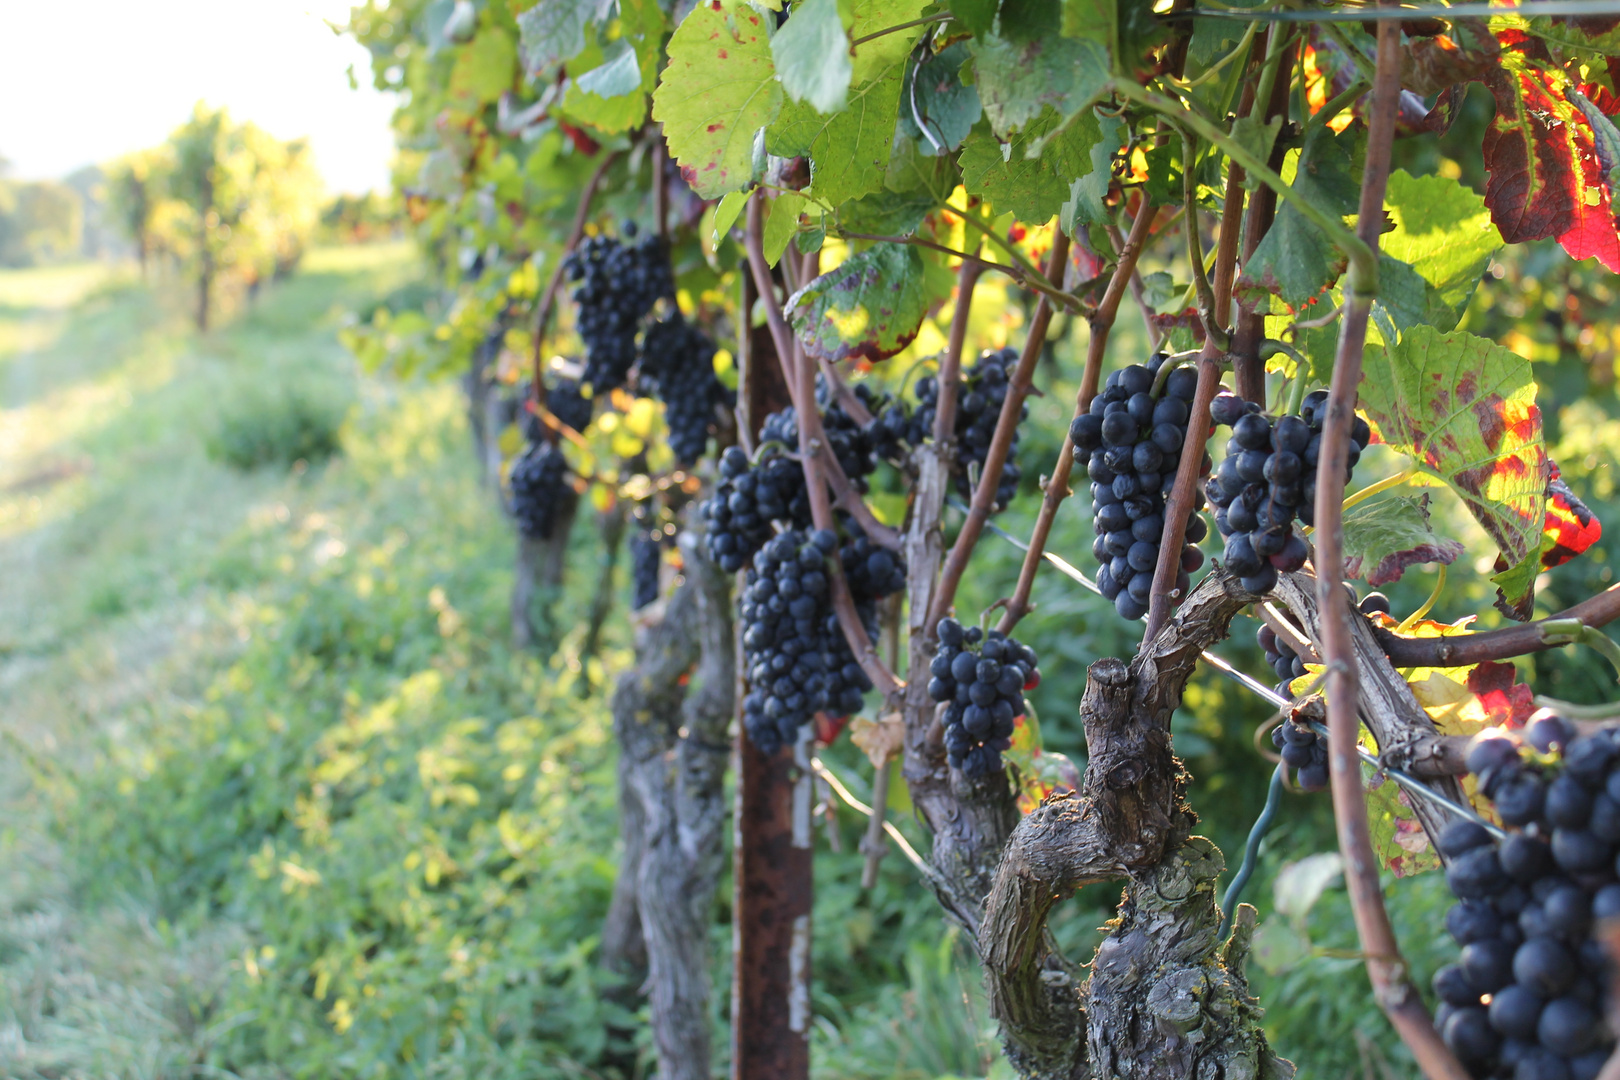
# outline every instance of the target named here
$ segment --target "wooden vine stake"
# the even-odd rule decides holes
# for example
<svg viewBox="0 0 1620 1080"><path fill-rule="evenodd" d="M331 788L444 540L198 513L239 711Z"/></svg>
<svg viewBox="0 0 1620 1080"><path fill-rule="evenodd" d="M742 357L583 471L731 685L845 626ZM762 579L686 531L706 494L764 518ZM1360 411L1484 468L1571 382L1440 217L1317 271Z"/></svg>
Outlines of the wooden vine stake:
<svg viewBox="0 0 1620 1080"><path fill-rule="evenodd" d="M811 910L813 894L811 732L807 727L798 743L767 757L747 737L741 722L747 674L739 654L738 669L734 849L732 1031L732 1080L805 1080L809 1073ZM740 384L737 426L745 448L755 446L764 417L790 403L773 337L754 333L746 316L754 297L763 294L767 307L775 303L768 274L761 282L744 273L738 351ZM750 222L756 226L760 212L757 197L749 208Z"/></svg>

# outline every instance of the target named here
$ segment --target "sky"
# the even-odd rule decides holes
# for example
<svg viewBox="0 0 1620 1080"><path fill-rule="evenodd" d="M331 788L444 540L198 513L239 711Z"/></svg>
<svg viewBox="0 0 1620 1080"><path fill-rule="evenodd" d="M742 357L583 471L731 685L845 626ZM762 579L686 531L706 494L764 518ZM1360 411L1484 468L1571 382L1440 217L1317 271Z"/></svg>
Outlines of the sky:
<svg viewBox="0 0 1620 1080"><path fill-rule="evenodd" d="M371 89L368 53L350 38L335 36L322 19L343 23L350 9L346 0L73 0L72 4L37 0L0 0L0 151L17 179L59 178L79 167L159 144L188 118L198 100L227 108L236 120L249 120L282 139L308 137L330 192L354 192L387 188L392 139L388 124L394 98ZM351 90L346 70L352 65L361 89Z"/></svg>

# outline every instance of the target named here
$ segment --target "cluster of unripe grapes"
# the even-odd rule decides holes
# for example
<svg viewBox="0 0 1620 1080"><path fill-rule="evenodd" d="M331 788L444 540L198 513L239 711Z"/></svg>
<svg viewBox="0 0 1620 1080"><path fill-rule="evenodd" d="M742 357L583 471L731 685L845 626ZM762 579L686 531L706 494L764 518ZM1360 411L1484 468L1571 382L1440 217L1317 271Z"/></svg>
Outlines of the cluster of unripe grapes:
<svg viewBox="0 0 1620 1080"><path fill-rule="evenodd" d="M869 634L876 633L875 601L904 586L904 571L889 553L875 550L857 530L841 550L838 535L829 530L788 529L772 538L755 554L741 598L741 632L749 691L743 702L744 726L751 741L766 755L795 740L800 727L820 712L836 718L858 711L872 683L853 657L832 604L829 559L837 557L848 574L858 612Z"/></svg>
<svg viewBox="0 0 1620 1080"><path fill-rule="evenodd" d="M1001 771L1001 753L1009 748L1016 720L1026 714L1023 692L1040 684L1035 651L998 630L983 631L980 627L964 628L956 619L944 618L937 624L938 648L930 664L929 696L941 705L943 738L949 764L973 778Z"/></svg>
<svg viewBox="0 0 1620 1080"><path fill-rule="evenodd" d="M1466 765L1510 832L1500 841L1474 821L1456 821L1443 832L1437 845L1448 860L1447 882L1459 902L1448 912L1447 927L1462 949L1459 960L1436 973L1435 988L1442 1003L1435 1019L1445 1041L1474 1077L1511 1077L1515 1080L1594 1080L1616 1042L1604 1019L1608 964L1603 947L1591 934L1595 921L1620 916L1620 871L1615 862L1620 840L1620 734L1609 730L1582 737L1568 719L1543 710L1519 733L1486 731L1470 747Z"/></svg>
<svg viewBox="0 0 1620 1080"><path fill-rule="evenodd" d="M1165 526L1166 502L1176 480L1198 378L1193 368L1178 368L1168 373L1159 396L1154 396L1156 377L1166 360L1161 354L1145 365L1134 364L1110 374L1104 391L1092 400L1089 411L1073 420L1070 431L1076 462L1090 479L1095 540L1092 551L1099 565L1097 584L1104 597L1114 602L1119 615L1132 620L1146 615ZM1196 505L1189 513L1175 588L1184 596L1191 576L1204 562L1197 544L1208 532ZM1205 454L1199 475L1206 475L1210 464Z"/></svg>
<svg viewBox="0 0 1620 1080"><path fill-rule="evenodd" d="M638 357L636 338L642 320L662 298L673 298L675 290L667 246L656 234L634 243L637 230L632 221L621 226L622 240L603 233L583 240L566 258L563 266L574 286L572 297L577 306L577 329L588 350L583 380L596 396L624 385Z"/></svg>
<svg viewBox="0 0 1620 1080"><path fill-rule="evenodd" d="M1211 417L1215 424L1232 427L1232 435L1219 471L1206 483L1206 495L1214 506L1217 529L1225 539L1224 560L1228 570L1239 577L1245 590L1262 595L1275 587L1279 573L1298 571L1309 558L1305 540L1292 529L1296 519L1309 526L1314 522L1315 480L1328 392L1318 391L1306 396L1300 414L1274 418L1264 414L1260 405L1227 393L1217 396L1211 404ZM1356 417L1352 433L1346 480L1371 436L1366 420Z"/></svg>
<svg viewBox="0 0 1620 1080"><path fill-rule="evenodd" d="M716 376L713 364L717 346L699 327L687 322L678 310L666 318L652 323L643 335L639 388L663 400L671 450L679 463L689 467L702 458L716 426L716 410L735 406L735 395Z"/></svg>

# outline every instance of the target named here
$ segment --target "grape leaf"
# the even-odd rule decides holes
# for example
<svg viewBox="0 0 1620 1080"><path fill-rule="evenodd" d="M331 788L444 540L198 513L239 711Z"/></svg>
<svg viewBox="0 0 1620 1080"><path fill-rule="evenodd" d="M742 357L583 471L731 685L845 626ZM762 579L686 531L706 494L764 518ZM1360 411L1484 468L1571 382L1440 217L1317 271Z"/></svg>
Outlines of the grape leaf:
<svg viewBox="0 0 1620 1080"><path fill-rule="evenodd" d="M904 63L911 53L917 38L930 28L921 24L904 30L880 33L918 18L929 5L929 0L854 0L848 5L851 18L849 35L853 41L876 34L853 48L854 56L850 85L861 85L880 75L890 67Z"/></svg>
<svg viewBox="0 0 1620 1080"><path fill-rule="evenodd" d="M1416 496L1393 496L1347 511L1343 520L1345 561L1344 572L1347 578L1364 577L1370 586L1376 587L1398 581L1407 567L1426 563L1451 564L1466 550L1460 542L1438 536L1431 527L1429 511L1430 495L1424 493Z"/></svg>
<svg viewBox="0 0 1620 1080"><path fill-rule="evenodd" d="M1412 459L1419 470L1450 485L1495 543L1509 568L1493 577L1499 588L1498 607L1515 619L1527 619L1531 613L1535 574L1539 572L1546 489L1551 470L1544 442L1540 412L1535 403L1536 384L1528 361L1507 349L1465 332L1442 333L1424 325L1406 330L1398 344L1369 349L1360 389L1361 405L1383 441Z"/></svg>
<svg viewBox="0 0 1620 1080"><path fill-rule="evenodd" d="M820 113L830 113L843 109L852 73L848 39L839 15L837 0L803 0L772 39L771 50L778 76L789 100L807 103Z"/></svg>
<svg viewBox="0 0 1620 1080"><path fill-rule="evenodd" d="M960 155L963 185L968 193L984 196L1000 212L1010 212L1025 224L1043 224L1060 210L1069 197L1071 182L1091 171L1091 151L1102 139L1097 117L1088 109L1066 121L1054 110L1048 109L1005 144L982 129L969 136ZM1031 147L1040 146L1037 157L1026 156Z"/></svg>
<svg viewBox="0 0 1620 1080"><path fill-rule="evenodd" d="M722 197L716 206L714 218L714 237L716 244L729 233L747 202L751 192L731 192Z"/></svg>
<svg viewBox="0 0 1620 1080"><path fill-rule="evenodd" d="M993 28L1000 5L1000 0L945 0L943 6L974 35L986 34Z"/></svg>
<svg viewBox="0 0 1620 1080"><path fill-rule="evenodd" d="M779 119L765 133L768 152L784 157L809 156L812 170L811 192L832 206L882 189L892 149L904 67L897 63L877 78L852 91L846 109L827 117L818 113L807 102L784 105Z"/></svg>
<svg viewBox="0 0 1620 1080"><path fill-rule="evenodd" d="M1119 25L1118 0L1063 0L1063 4L1060 24L1062 34L1067 37L1088 40L1096 43L1105 49L1107 55L1118 54Z"/></svg>
<svg viewBox="0 0 1620 1080"><path fill-rule="evenodd" d="M1602 523L1561 478L1557 464L1553 461L1547 492L1547 511L1541 550L1541 567L1548 569L1564 564L1591 548L1602 537Z"/></svg>
<svg viewBox="0 0 1620 1080"><path fill-rule="evenodd" d="M920 134L937 153L946 153L959 147L983 113L976 86L963 85L960 76L961 65L968 59L969 52L965 43L957 42L920 63L912 73L911 109L901 111L902 118L911 120Z"/></svg>
<svg viewBox="0 0 1620 1080"><path fill-rule="evenodd" d="M486 104L497 100L503 92L512 87L517 65L517 47L508 31L497 25L483 28L470 43L459 51L451 75L449 87L452 97L467 97Z"/></svg>
<svg viewBox="0 0 1620 1080"><path fill-rule="evenodd" d="M1124 121L1114 116L1102 116L1092 112L1099 129L1099 138L1089 149L1090 171L1071 182L1068 198L1060 210L1062 226L1072 237L1088 226L1109 224L1112 220L1105 202L1113 176L1113 158L1123 148L1126 129Z"/></svg>
<svg viewBox="0 0 1620 1080"><path fill-rule="evenodd" d="M691 187L706 200L745 188L753 179L753 154L756 131L772 122L782 107L782 90L776 78L764 16L750 7L738 7L732 16L701 3L678 26L668 45L669 61L654 97L653 118L663 125L669 148Z"/></svg>
<svg viewBox="0 0 1620 1080"><path fill-rule="evenodd" d="M873 193L844 204L839 210L838 221L840 227L855 232L893 236L906 236L914 232L930 212L937 208L939 201L929 191L895 192L885 190Z"/></svg>
<svg viewBox="0 0 1620 1080"><path fill-rule="evenodd" d="M1596 256L1609 270L1620 271L1620 242L1596 135L1586 114L1571 100L1569 77L1548 56L1544 44L1519 30L1498 33L1503 48L1499 63L1482 80L1496 99L1496 114L1483 140L1483 153L1488 175L1484 199L1504 240L1517 243L1553 236L1576 260Z"/></svg>
<svg viewBox="0 0 1620 1080"><path fill-rule="evenodd" d="M779 193L771 204L769 215L764 225L762 238L764 253L770 266L776 265L787 245L798 231L799 217L809 200L801 193L789 190Z"/></svg>
<svg viewBox="0 0 1620 1080"><path fill-rule="evenodd" d="M1267 293L1275 294L1295 311L1337 281L1347 265L1347 257L1291 203L1285 202L1278 210L1273 224L1246 264L1235 289L1241 303L1250 310L1261 310ZM1325 211L1339 216L1355 213L1358 207L1361 166L1364 146L1353 129L1337 135L1324 127L1316 127L1307 136L1292 185L1293 190Z"/></svg>
<svg viewBox="0 0 1620 1080"><path fill-rule="evenodd" d="M1438 868L1441 862L1410 805L1409 797L1385 774L1363 764L1362 769L1367 807L1369 838L1380 862L1398 878L1410 876Z"/></svg>
<svg viewBox="0 0 1620 1080"><path fill-rule="evenodd" d="M914 246L883 242L852 256L836 268L817 277L788 299L786 311L808 356L836 362L853 357L879 361L900 352L915 337L934 299L926 284L924 261Z"/></svg>
<svg viewBox="0 0 1620 1080"><path fill-rule="evenodd" d="M538 73L573 58L585 48L585 27L600 19L609 5L608 0L538 0L537 4L516 16L524 64L529 72Z"/></svg>
<svg viewBox="0 0 1620 1080"><path fill-rule="evenodd" d="M641 86L641 72L635 49L628 39L621 38L608 44L604 49L604 60L601 65L578 76L573 84L582 92L605 98L620 97L631 93Z"/></svg>
<svg viewBox="0 0 1620 1080"><path fill-rule="evenodd" d="M1483 199L1453 179L1437 176L1413 177L1402 170L1390 174L1386 206L1397 227L1380 238L1380 252L1411 266L1426 285L1423 290L1422 319L1444 332L1454 329L1502 241Z"/></svg>
<svg viewBox="0 0 1620 1080"><path fill-rule="evenodd" d="M1005 137L1036 119L1047 106L1056 110L1062 118L1070 116L1092 104L1108 86L1110 75L1107 52L1100 43L1047 35L1024 43L1013 43L999 37L983 37L972 42L976 86L984 112L996 134Z"/></svg>

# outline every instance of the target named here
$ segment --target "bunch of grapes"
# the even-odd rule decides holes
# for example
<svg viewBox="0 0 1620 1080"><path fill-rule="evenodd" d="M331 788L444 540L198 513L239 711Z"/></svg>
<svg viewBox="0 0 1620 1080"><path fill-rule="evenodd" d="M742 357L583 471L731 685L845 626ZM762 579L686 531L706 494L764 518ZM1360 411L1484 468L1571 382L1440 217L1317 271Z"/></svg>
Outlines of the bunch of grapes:
<svg viewBox="0 0 1620 1080"><path fill-rule="evenodd" d="M973 483L985 462L1019 358L1015 348L985 353L959 376L954 434L957 450L952 469L956 489L963 498L972 498ZM909 411L900 400L878 400L881 410L869 402L874 421L867 427L867 437L876 452L885 459L899 464L908 448L919 448L932 437L938 406L938 377L930 375L919 379L915 388L917 407ZM995 512L1004 509L1016 494L1021 472L1015 460L1018 441L1016 430L996 489ZM1020 420L1027 418L1027 404L1020 413Z"/></svg>
<svg viewBox="0 0 1620 1080"><path fill-rule="evenodd" d="M701 505L707 525L706 543L711 559L727 572L738 572L771 537L773 521L790 528L807 529L812 524L809 497L800 462L768 449L755 465L740 448L731 447L720 456L719 480L711 497ZM826 439L855 489L864 492L877 463L866 432L838 403L826 404L826 384L817 383ZM778 443L789 449L798 448L797 412L791 407L769 415L761 426L761 444Z"/></svg>
<svg viewBox="0 0 1620 1080"><path fill-rule="evenodd" d="M557 508L569 489L566 461L561 451L552 443L530 444L513 462L508 479L511 496L511 511L524 535L532 539L549 539L555 529Z"/></svg>
<svg viewBox="0 0 1620 1080"><path fill-rule="evenodd" d="M670 317L650 324L642 338L641 387L665 402L670 445L679 464L693 466L703 455L716 423L716 408L735 406L735 395L716 378L713 365L716 348L714 342L676 311Z"/></svg>
<svg viewBox="0 0 1620 1080"><path fill-rule="evenodd" d="M627 221L621 229L623 240L602 234L585 239L564 261L564 267L574 286L572 297L578 307L577 329L588 350L583 380L597 395L623 385L637 359L636 337L641 319L651 311L659 299L674 296L674 283L666 244L655 235L633 244L637 228Z"/></svg>
<svg viewBox="0 0 1620 1080"><path fill-rule="evenodd" d="M930 666L929 696L943 705L944 742L949 763L971 778L998 772L1002 767L1001 753L1010 747L1016 719L1026 713L1023 691L1033 689L1040 681L1035 651L994 629L986 633L978 627L963 628L955 619L945 618L937 625L938 647Z"/></svg>
<svg viewBox="0 0 1620 1080"><path fill-rule="evenodd" d="M1435 1019L1445 1041L1474 1077L1513 1077L1517 1080L1594 1080L1616 1042L1603 1017L1608 968L1604 950L1590 933L1595 920L1620 916L1620 880L1614 860L1620 840L1620 736L1610 730L1580 738L1570 721L1544 710L1518 736L1494 731L1479 737L1470 749L1466 764L1506 825L1515 830L1500 842L1474 821L1456 821L1440 835L1438 846L1448 861L1447 882L1459 902L1447 914L1447 927L1462 948L1459 961L1438 971L1433 984L1442 1002Z"/></svg>
<svg viewBox="0 0 1620 1080"><path fill-rule="evenodd" d="M582 432L589 426L593 413L593 401L582 393L580 382L574 379L558 378L546 393L546 409L560 421L577 432ZM522 415L522 429L525 439L532 443L550 440L546 434L546 428L535 411L525 406L532 396L532 383L526 381L520 385L520 400L525 403Z"/></svg>
<svg viewBox="0 0 1620 1080"><path fill-rule="evenodd" d="M639 610L655 602L659 594L659 579L665 535L653 515L644 508L638 508L635 517L635 528L630 543L633 595L632 610Z"/></svg>
<svg viewBox="0 0 1620 1080"><path fill-rule="evenodd" d="M1299 416L1268 417L1257 404L1226 393L1216 397L1210 407L1213 422L1233 429L1224 460L1205 488L1209 499L1216 507L1216 526L1225 540L1224 558L1228 569L1239 577L1245 590L1262 594L1274 589L1278 574L1300 570L1309 556L1304 539L1292 529L1296 518L1306 525L1314 523L1315 480L1327 393L1319 390L1307 396ZM1371 436L1367 422L1357 416L1352 430L1346 480Z"/></svg>
<svg viewBox="0 0 1620 1080"><path fill-rule="evenodd" d="M1295 777L1298 786L1305 791L1320 791L1328 786L1328 748L1326 739L1305 723L1290 717L1273 729L1272 738L1285 764L1296 770ZM1263 624L1257 632L1257 641L1265 654L1266 661L1280 680L1275 688L1281 697L1293 697L1290 688L1291 681L1306 675L1305 661L1268 625Z"/></svg>
<svg viewBox="0 0 1620 1080"><path fill-rule="evenodd" d="M1098 562L1097 585L1123 618L1136 619L1146 614L1166 523L1165 513L1180 462L1197 381L1194 368L1177 368L1168 374L1158 399L1151 393L1165 357L1155 356L1147 365L1134 364L1111 373L1103 391L1092 400L1089 411L1073 420L1070 431L1076 462L1091 480L1094 539L1092 551ZM1184 596L1192 573L1203 564L1203 555L1197 545L1207 534L1207 527L1194 504L1187 519L1176 586ZM1207 454L1201 462L1201 476L1208 473Z"/></svg>

